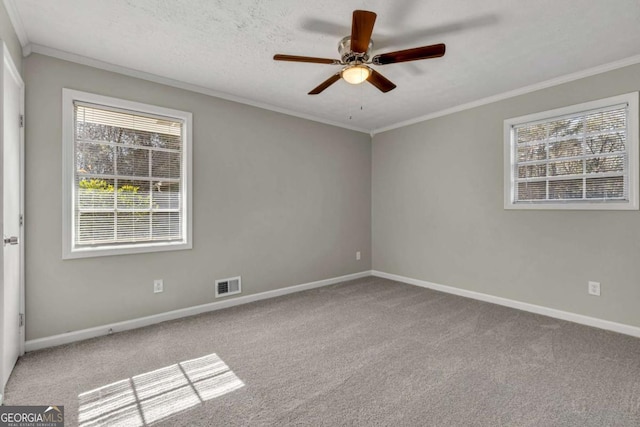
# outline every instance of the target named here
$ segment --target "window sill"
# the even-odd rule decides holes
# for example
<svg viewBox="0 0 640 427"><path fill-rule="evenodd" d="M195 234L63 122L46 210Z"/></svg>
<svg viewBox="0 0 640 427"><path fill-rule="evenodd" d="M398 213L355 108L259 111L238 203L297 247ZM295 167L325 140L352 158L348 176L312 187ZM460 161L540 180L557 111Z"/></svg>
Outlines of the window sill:
<svg viewBox="0 0 640 427"><path fill-rule="evenodd" d="M149 253L169 251L186 250L192 249L192 242L179 241L170 243L164 242L144 244L121 245L114 247L97 247L74 249L64 248L62 258L63 260L83 258L101 257L105 256L124 255Z"/></svg>
<svg viewBox="0 0 640 427"><path fill-rule="evenodd" d="M638 210L639 208L638 203L628 202L589 202L573 203L569 202L565 203L561 203L549 202L545 203L533 202L520 202L516 203L508 202L504 206L504 210L587 210L610 211L623 211Z"/></svg>

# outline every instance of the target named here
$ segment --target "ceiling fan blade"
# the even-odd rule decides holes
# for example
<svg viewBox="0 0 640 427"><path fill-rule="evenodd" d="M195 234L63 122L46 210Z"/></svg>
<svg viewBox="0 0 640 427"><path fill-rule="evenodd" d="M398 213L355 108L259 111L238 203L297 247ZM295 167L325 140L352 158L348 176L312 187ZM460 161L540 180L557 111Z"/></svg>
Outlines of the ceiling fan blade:
<svg viewBox="0 0 640 427"><path fill-rule="evenodd" d="M274 60L279 61L303 62L307 63L330 64L340 64L340 61L335 59L322 58L302 56L288 55L280 54L276 54L273 58Z"/></svg>
<svg viewBox="0 0 640 427"><path fill-rule="evenodd" d="M307 94L311 95L315 95L319 94L337 81L341 78L341 76L339 72L330 77L330 78L326 80Z"/></svg>
<svg viewBox="0 0 640 427"><path fill-rule="evenodd" d="M445 53L446 48L444 43L420 47L375 55L372 59L372 64L381 65L419 60L431 58L442 57Z"/></svg>
<svg viewBox="0 0 640 427"><path fill-rule="evenodd" d="M368 81L375 86L381 91L385 93L390 91L397 87L396 85L381 74L371 68L371 72L367 80Z"/></svg>
<svg viewBox="0 0 640 427"><path fill-rule="evenodd" d="M373 12L361 10L356 10L353 12L351 38L351 50L354 52L363 53L367 52L369 45L375 21L377 15Z"/></svg>

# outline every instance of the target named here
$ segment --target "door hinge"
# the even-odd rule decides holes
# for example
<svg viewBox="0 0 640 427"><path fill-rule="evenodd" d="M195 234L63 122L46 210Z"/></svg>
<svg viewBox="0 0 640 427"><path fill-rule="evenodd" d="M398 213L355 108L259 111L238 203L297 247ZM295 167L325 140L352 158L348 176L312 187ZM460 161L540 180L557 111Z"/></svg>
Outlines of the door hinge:
<svg viewBox="0 0 640 427"><path fill-rule="evenodd" d="M23 128L24 126L24 115L20 114L19 117L19 124L20 128Z"/></svg>
<svg viewBox="0 0 640 427"><path fill-rule="evenodd" d="M25 326L24 325L24 315L25 314L21 313L19 315L19 327Z"/></svg>
<svg viewBox="0 0 640 427"><path fill-rule="evenodd" d="M24 225L24 215L22 214L20 214L19 219L19 225L22 226Z"/></svg>

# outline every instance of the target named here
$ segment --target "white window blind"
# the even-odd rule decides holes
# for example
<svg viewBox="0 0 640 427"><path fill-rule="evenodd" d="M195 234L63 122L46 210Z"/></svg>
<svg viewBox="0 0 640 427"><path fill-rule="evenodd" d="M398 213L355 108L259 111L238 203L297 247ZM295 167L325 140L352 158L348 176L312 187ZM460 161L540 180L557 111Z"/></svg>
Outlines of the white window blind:
<svg viewBox="0 0 640 427"><path fill-rule="evenodd" d="M632 191L638 185L632 181L638 172L631 173L637 162L631 155L637 145L636 131L631 131L631 122L635 122L630 111L632 102L617 103L584 109L579 107L594 107L594 103L562 109L563 114L552 115L542 118L537 115L508 121L510 171L509 190L509 202L513 205L553 205L562 204L574 206L598 203L602 206L608 203L629 205L634 195Z"/></svg>
<svg viewBox="0 0 640 427"><path fill-rule="evenodd" d="M74 202L75 226L75 246L182 240L181 170L182 160L182 134L183 124L181 120L159 117L79 102L74 102L75 130L75 198Z"/></svg>

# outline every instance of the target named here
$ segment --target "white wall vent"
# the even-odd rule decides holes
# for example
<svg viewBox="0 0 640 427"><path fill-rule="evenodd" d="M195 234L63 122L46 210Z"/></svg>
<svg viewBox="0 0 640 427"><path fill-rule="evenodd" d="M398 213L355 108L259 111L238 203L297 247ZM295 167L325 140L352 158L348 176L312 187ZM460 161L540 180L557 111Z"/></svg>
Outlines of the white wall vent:
<svg viewBox="0 0 640 427"><path fill-rule="evenodd" d="M241 275L236 277L216 280L215 283L215 298L223 297L235 294L241 293Z"/></svg>

